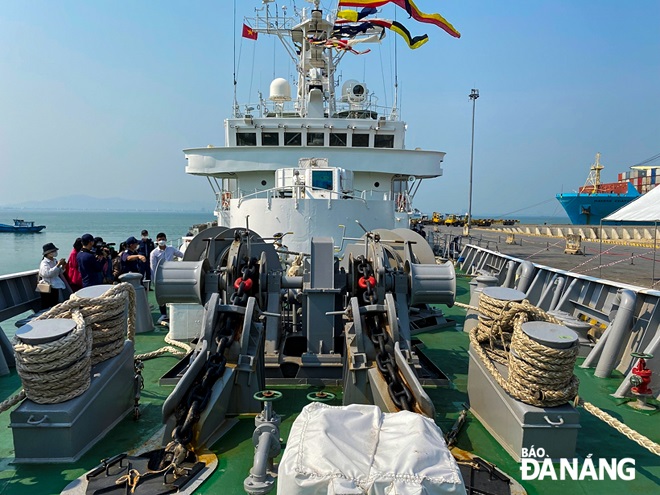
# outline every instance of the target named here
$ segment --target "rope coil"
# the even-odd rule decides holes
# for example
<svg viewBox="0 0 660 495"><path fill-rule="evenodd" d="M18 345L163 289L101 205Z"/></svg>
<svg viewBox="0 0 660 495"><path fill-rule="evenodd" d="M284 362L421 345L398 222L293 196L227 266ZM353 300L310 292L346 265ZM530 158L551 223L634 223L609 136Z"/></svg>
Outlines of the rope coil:
<svg viewBox="0 0 660 495"><path fill-rule="evenodd" d="M583 401L578 395L579 381L573 371L579 349L578 344L566 349L554 349L539 343L528 337L522 330L523 323L530 321L546 321L550 323L561 324L558 320L525 300L519 303L495 300L482 293L479 308L457 303L461 307L479 312L479 325L471 330L469 336L472 347L498 384L509 394L522 402L539 407L553 407L572 401L628 438L656 455L660 455L660 445L635 431L593 404ZM508 366L508 377L504 378L495 365L494 361ZM481 316L482 310L485 316Z"/></svg>
<svg viewBox="0 0 660 495"><path fill-rule="evenodd" d="M69 400L82 394L89 387L91 380L91 355L92 343L91 332L85 324L84 319L79 311L73 311L70 318L77 324L72 332L55 341L41 344L27 344L21 341L18 337L14 337L13 346L16 358L16 368L23 384L25 396L36 403L41 404L54 404Z"/></svg>
<svg viewBox="0 0 660 495"><path fill-rule="evenodd" d="M84 319L86 326L90 327L92 338L92 366L118 355L122 351L125 331L129 340L134 341L135 337L136 304L134 287L129 283L125 282L112 286L100 296L93 298L81 298L73 294L69 300L55 306L45 313L35 318L34 321L52 318L70 318L74 311L79 311ZM124 316L128 305L128 319Z"/></svg>
<svg viewBox="0 0 660 495"><path fill-rule="evenodd" d="M579 348L577 343L567 349L554 349L533 340L523 332L522 325L529 321L546 321L550 323L559 324L558 320L525 300L521 302L499 300L482 293L480 298L478 326L470 332L470 339L474 349L488 370L502 388L513 397L525 403L540 407L551 407L561 405L573 399L577 393L579 380L572 374ZM508 377L504 378L493 362L500 363L508 368Z"/></svg>

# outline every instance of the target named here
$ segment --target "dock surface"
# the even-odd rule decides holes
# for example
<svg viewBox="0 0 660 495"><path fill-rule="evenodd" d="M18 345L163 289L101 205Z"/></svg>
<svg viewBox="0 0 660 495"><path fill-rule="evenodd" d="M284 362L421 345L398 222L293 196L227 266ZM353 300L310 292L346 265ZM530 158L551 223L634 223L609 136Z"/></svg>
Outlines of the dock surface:
<svg viewBox="0 0 660 495"><path fill-rule="evenodd" d="M635 286L660 290L660 257L654 244L643 245L625 240L581 240L581 254L565 254L566 239L562 237L533 234L511 233L491 228L470 228L470 236L462 236L464 228L439 226L441 227L426 226L427 238L432 245L437 240L441 246L457 236L461 236L462 245L471 244L535 263L573 272L596 278L600 278Z"/></svg>

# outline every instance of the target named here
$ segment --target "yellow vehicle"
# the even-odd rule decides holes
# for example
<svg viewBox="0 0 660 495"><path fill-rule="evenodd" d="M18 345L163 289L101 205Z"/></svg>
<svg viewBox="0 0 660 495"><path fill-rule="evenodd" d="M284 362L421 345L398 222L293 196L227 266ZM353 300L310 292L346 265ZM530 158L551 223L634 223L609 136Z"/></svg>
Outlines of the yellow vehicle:
<svg viewBox="0 0 660 495"><path fill-rule="evenodd" d="M440 224L444 218L442 214L438 212L433 212L432 214L432 218L431 222L434 224Z"/></svg>
<svg viewBox="0 0 660 495"><path fill-rule="evenodd" d="M461 227L465 224L464 223L463 217L457 215L452 214L448 215L444 222L445 226L454 226Z"/></svg>

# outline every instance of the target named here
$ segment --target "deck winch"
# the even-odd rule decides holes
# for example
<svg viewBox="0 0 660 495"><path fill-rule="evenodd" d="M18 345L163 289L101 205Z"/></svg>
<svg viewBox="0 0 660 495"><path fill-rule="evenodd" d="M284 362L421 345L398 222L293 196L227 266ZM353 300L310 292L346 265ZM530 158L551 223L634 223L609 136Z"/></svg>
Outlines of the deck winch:
<svg viewBox="0 0 660 495"><path fill-rule="evenodd" d="M455 275L452 263L436 265L434 255L422 237L410 231L384 230L369 232L347 248L341 261L336 258L332 238L312 238L311 253L290 253L280 244L274 244L247 229L216 227L205 230L191 241L182 262L163 262L156 269L155 288L158 305L170 303L203 305L203 317L197 330L194 349L171 372L175 388L163 405L162 415L165 426L161 448L126 461L145 468L109 468L105 471L116 471L119 480L139 493L143 480L153 480L155 472L163 474L163 482L187 485L208 470L198 454L214 443L233 423L232 417L243 413L261 413L255 432L255 465L246 480L246 487L266 493L272 484L266 468L279 450L278 420L264 391L266 383L286 383L293 378L298 383L344 383L343 404L378 405L383 412L412 411L433 419L434 406L418 380L420 361L411 344L413 328L427 330L449 324L440 311L428 305L441 303L453 305L455 293Z"/></svg>

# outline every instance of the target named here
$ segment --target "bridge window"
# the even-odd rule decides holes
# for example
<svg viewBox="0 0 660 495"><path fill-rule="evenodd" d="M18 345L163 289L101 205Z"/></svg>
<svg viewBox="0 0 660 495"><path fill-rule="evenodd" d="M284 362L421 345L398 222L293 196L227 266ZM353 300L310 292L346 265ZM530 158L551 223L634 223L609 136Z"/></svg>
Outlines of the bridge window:
<svg viewBox="0 0 660 495"><path fill-rule="evenodd" d="M330 140L329 142L330 146L346 146L347 144L347 134L345 133L331 133L330 136Z"/></svg>
<svg viewBox="0 0 660 495"><path fill-rule="evenodd" d="M279 133L277 132L263 132L262 135L262 145L267 146L279 146Z"/></svg>
<svg viewBox="0 0 660 495"><path fill-rule="evenodd" d="M379 135L375 135L374 146L376 148L394 148L394 135Z"/></svg>
<svg viewBox="0 0 660 495"><path fill-rule="evenodd" d="M236 142L237 146L256 146L256 133L252 132L240 132L236 134Z"/></svg>
<svg viewBox="0 0 660 495"><path fill-rule="evenodd" d="M333 190L333 181L332 170L312 170L312 187L316 189L320 189Z"/></svg>
<svg viewBox="0 0 660 495"><path fill-rule="evenodd" d="M302 142L301 133L299 132L284 132L284 146L301 146Z"/></svg>
<svg viewBox="0 0 660 495"><path fill-rule="evenodd" d="M355 147L368 147L369 145L369 134L367 133L353 133L352 140L352 146Z"/></svg>
<svg viewBox="0 0 660 495"><path fill-rule="evenodd" d="M324 135L323 133L313 132L308 132L307 135L307 146L323 146L324 144Z"/></svg>

